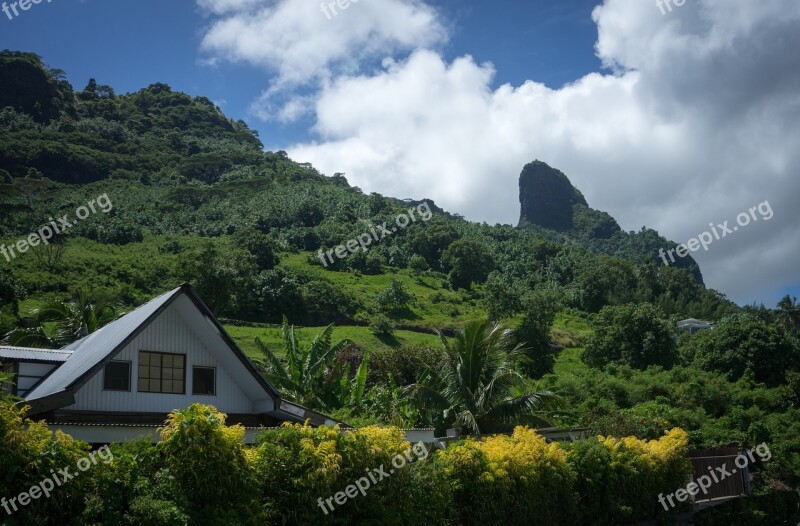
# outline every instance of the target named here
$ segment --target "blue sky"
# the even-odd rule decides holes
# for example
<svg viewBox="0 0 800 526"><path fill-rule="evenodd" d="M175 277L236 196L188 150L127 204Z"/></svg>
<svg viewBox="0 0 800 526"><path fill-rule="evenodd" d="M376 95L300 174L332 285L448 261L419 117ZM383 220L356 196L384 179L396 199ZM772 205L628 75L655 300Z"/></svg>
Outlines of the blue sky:
<svg viewBox="0 0 800 526"><path fill-rule="evenodd" d="M361 0L327 19L316 0L46 0L10 20L0 12L0 47L37 52L52 67L63 69L78 90L92 77L125 93L162 81L183 92L210 97L233 119L243 119L258 132L267 149L284 149L298 162L310 162L326 175L342 172L362 190L403 198L427 198L472 220L515 225L519 212L517 177L525 163L538 158L565 172L594 208L610 212L626 231L652 227L671 240L686 241L716 223L768 201L775 215L695 253L707 284L740 303L775 302L786 292L800 293L800 235L797 197L800 193L800 103L800 3L795 0L695 0L662 12L653 0L507 0L476 2L448 0Z"/></svg>
<svg viewBox="0 0 800 526"><path fill-rule="evenodd" d="M30 51L40 54L48 65L65 70L72 85L81 90L92 76L100 83L111 85L118 93L135 91L155 82L167 83L176 90L207 97L221 104L228 117L244 120L258 131L268 149L279 149L311 137L312 119L306 118L294 123L263 122L252 115L248 108L274 75L249 65L226 63L214 69L203 65L200 44L210 17L193 2L186 0L138 0L134 2L115 0L53 0L32 7L11 20L0 12L0 48ZM449 1L430 3L442 11L452 29L452 39L442 50L449 59L469 53L479 62L493 62L497 69L496 84L509 83L520 84L531 77L557 88L601 67L593 48L598 29L590 18L596 0L572 0L568 2L501 0L493 3Z"/></svg>

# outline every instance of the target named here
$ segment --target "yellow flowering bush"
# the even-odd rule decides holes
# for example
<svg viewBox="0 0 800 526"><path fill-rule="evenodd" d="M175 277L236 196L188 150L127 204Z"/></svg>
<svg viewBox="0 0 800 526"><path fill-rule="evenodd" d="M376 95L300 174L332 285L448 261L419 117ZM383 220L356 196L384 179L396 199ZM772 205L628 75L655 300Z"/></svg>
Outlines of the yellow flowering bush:
<svg viewBox="0 0 800 526"><path fill-rule="evenodd" d="M556 444L548 444L545 439L532 430L524 427L517 427L511 436L498 435L479 440L471 439L448 448L437 456L437 461L443 465L442 469L453 491L452 516L455 521L465 525L492 522L507 524L555 525L572 523L574 504L572 489L574 476L566 461L566 453Z"/></svg>
<svg viewBox="0 0 800 526"><path fill-rule="evenodd" d="M74 474L77 461L88 453L89 446L57 430L54 436L44 422L33 422L26 417L27 407L15 405L14 401L0 396L0 496L11 498L52 476L51 472L69 467ZM48 499L32 500L28 506L20 506L13 516L8 524L61 525L59 517L80 515L87 492L87 479L79 477L53 489ZM5 518L7 512L0 508L0 513Z"/></svg>
<svg viewBox="0 0 800 526"><path fill-rule="evenodd" d="M338 426L313 428L307 425L287 424L278 429L266 431L259 439L257 467L258 478L262 483L262 502L274 524L360 524L368 522L384 525L422 524L440 519L444 513L443 492L437 490L437 476L425 462L408 463L407 456L412 447L398 428L370 426L356 430L341 430ZM350 498L333 511L324 512L319 499L325 500L379 469L392 474L386 478L376 476L377 484L370 481L369 494ZM402 468L393 469L392 462L397 456L405 459Z"/></svg>
<svg viewBox="0 0 800 526"><path fill-rule="evenodd" d="M641 440L634 437L617 438L600 436L595 440L586 441L569 446L568 461L579 475L576 490L578 494L584 524L600 524L633 522L650 519L663 510L657 500L658 493L670 493L685 485L687 477L692 473L692 467L686 456L688 449L688 434L681 429L675 427L658 440Z"/></svg>
<svg viewBox="0 0 800 526"><path fill-rule="evenodd" d="M450 516L456 523L465 525L493 523L526 525L530 524L555 525L624 524L656 517L658 510L658 492L670 492L683 485L692 468L685 457L689 438L684 431L675 428L659 440L645 441L634 438L599 437L572 444L549 443L533 430L518 426L510 436L500 435L477 439L469 439L438 454L436 459L451 491Z"/></svg>
<svg viewBox="0 0 800 526"><path fill-rule="evenodd" d="M240 425L226 426L226 416L211 406L196 403L184 410L176 410L171 413L160 431L162 439L157 448L163 455L167 474L175 479L173 500L185 506L193 524L242 525L263 523L257 502L255 471L244 443L245 429Z"/></svg>

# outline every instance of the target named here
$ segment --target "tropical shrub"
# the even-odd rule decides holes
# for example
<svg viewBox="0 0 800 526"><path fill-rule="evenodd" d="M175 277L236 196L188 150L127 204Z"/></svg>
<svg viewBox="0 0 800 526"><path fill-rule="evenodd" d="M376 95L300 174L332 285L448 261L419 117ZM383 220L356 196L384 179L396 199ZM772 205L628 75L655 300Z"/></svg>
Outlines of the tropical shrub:
<svg viewBox="0 0 800 526"><path fill-rule="evenodd" d="M448 516L458 524L581 525L630 524L659 517L663 511L658 501L659 493L668 494L685 485L687 476L691 473L691 465L686 458L688 435L680 429L673 429L658 440L644 441L634 438L617 439L600 437L566 445L549 443L534 431L523 427L517 427L511 436L498 435L479 440L469 439L438 453L433 461L441 468L452 494Z"/></svg>
<svg viewBox="0 0 800 526"><path fill-rule="evenodd" d="M192 404L189 408L171 412L161 432L162 441L158 445L168 477L174 478L175 499L189 516L192 524L215 526L263 524L263 517L257 504L257 484L251 464L251 451L246 448L243 441L245 431L242 426L225 426L226 416L210 406Z"/></svg>
<svg viewBox="0 0 800 526"><path fill-rule="evenodd" d="M501 435L488 437L480 441L470 439L438 453L434 460L440 465L453 494L449 514L456 523L466 526L488 524L553 526L575 524L575 498L573 492L575 476L566 461L566 452L554 443L548 444L545 439L532 430L518 426L510 437Z"/></svg>
<svg viewBox="0 0 800 526"><path fill-rule="evenodd" d="M0 398L0 497L12 498L29 489L66 468L75 476L77 461L87 455L88 445L58 431L53 435L44 422L34 422L25 417L27 407L20 407L8 399ZM87 494L88 475L84 474L51 489L49 498L41 497L24 506L17 500L18 509L6 518L6 511L1 512L7 525L12 526L35 524L45 526L77 525ZM9 501L8 505L13 511L13 506Z"/></svg>
<svg viewBox="0 0 800 526"><path fill-rule="evenodd" d="M408 304L414 299L412 294L408 290L407 284L400 280L395 278L390 281L389 286L378 293L375 298L375 304L378 311L396 317L408 309Z"/></svg>
<svg viewBox="0 0 800 526"><path fill-rule="evenodd" d="M659 308L647 303L617 306L606 306L599 312L594 323L595 331L590 338L582 356L583 361L590 366L600 368L610 363L617 364L626 364L637 369L644 369L652 364L671 368L677 361L676 346L673 337L673 330L665 320L665 315Z"/></svg>
<svg viewBox="0 0 800 526"><path fill-rule="evenodd" d="M399 467L396 457L407 458L405 453L412 451L412 458L423 459L428 454L404 440L402 432L395 428L368 427L353 431L342 431L337 427L312 427L288 424L279 429L266 431L259 439L257 467L258 479L263 481L262 502L273 524L371 524L394 525L438 523L443 515L445 499L439 488L441 480L434 468L422 460ZM363 496L360 492L340 506L335 503L332 512L325 501L359 481L371 483ZM383 479L374 470L383 470L389 477ZM373 484L367 477L370 472L378 482Z"/></svg>

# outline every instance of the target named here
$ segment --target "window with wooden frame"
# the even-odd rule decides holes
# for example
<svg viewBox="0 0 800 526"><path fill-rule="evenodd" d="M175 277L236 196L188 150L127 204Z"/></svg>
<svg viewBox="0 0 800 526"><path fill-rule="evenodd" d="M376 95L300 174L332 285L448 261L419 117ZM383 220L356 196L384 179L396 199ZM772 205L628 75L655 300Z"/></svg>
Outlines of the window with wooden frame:
<svg viewBox="0 0 800 526"><path fill-rule="evenodd" d="M139 355L138 376L138 392L173 394L185 394L186 364L186 356L182 354L176 354L145 351L140 351Z"/></svg>

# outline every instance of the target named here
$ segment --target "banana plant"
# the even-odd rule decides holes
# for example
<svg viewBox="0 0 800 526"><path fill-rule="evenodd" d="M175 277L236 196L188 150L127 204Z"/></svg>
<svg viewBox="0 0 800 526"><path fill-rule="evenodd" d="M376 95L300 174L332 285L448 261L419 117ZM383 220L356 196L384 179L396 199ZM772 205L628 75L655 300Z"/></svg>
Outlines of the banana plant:
<svg viewBox="0 0 800 526"><path fill-rule="evenodd" d="M368 374L369 354L367 350L353 378L350 378L350 365L345 363L343 366L334 369L328 377L325 391L328 397L328 405L338 408L347 407L351 409L354 415L359 415L364 408L366 392L366 383Z"/></svg>
<svg viewBox="0 0 800 526"><path fill-rule="evenodd" d="M282 336L285 353L285 365L269 347L257 337L254 342L264 358L255 362L263 370L268 381L280 389L287 398L304 405L325 410L335 409L331 403L329 374L336 359L351 342L346 339L331 347L331 339L334 325L330 325L315 338L309 347L303 349L299 343L293 326L289 324L288 319L283 317Z"/></svg>

